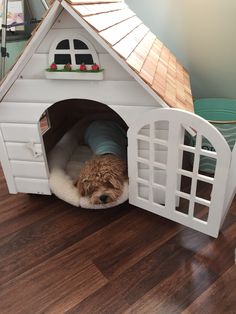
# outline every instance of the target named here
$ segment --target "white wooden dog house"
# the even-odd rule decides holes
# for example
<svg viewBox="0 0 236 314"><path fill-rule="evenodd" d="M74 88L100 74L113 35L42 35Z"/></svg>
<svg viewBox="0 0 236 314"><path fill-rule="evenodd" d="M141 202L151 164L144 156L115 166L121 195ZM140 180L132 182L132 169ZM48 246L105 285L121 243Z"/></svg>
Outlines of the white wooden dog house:
<svg viewBox="0 0 236 314"><path fill-rule="evenodd" d="M47 159L47 151L62 135L69 128L63 124L64 116L70 112L72 117L78 114L75 103L82 103L88 114L95 114L99 104L111 109L119 115L129 127L128 136L128 161L130 192L130 203L213 236L217 236L235 192L234 178L236 173L231 151L222 135L209 123L194 114L189 77L186 71L171 53L127 6L123 1L117 0L56 0L40 25L34 33L23 53L1 85L0 94L0 158L10 193L28 193L51 194L48 182L49 174ZM53 62L57 63L59 69L69 62L75 70L83 61L88 66L97 62L104 71L95 73L65 72L61 71L49 72L45 71ZM216 160L215 176L199 173L199 161L202 155ZM203 183L211 186L211 194L207 196L197 196L197 185ZM186 132L196 135L196 147L184 145L184 136ZM50 120L50 129L42 135L40 120L44 113ZM198 205L203 205L208 211L207 220L194 214ZM183 159L184 153L191 154L193 161L192 169L185 169ZM202 137L207 138L215 149L215 153L202 149ZM180 190L183 176L190 181L188 191ZM180 211L178 205L184 200L185 211Z"/></svg>

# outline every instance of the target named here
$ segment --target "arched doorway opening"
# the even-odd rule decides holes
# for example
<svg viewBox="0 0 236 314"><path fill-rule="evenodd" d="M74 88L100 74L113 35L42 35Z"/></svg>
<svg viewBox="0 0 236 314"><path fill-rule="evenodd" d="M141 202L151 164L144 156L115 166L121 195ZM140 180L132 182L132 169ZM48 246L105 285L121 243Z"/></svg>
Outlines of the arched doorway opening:
<svg viewBox="0 0 236 314"><path fill-rule="evenodd" d="M77 134L79 138L82 138L84 130L89 123L95 120L110 120L118 122L125 130L129 129L127 125L120 115L108 106L102 103L86 99L68 99L56 103L51 106L45 111L41 117L40 122L40 127L43 139L46 154L46 156L49 152L63 136L66 132L72 128L77 122L81 121L81 134Z"/></svg>

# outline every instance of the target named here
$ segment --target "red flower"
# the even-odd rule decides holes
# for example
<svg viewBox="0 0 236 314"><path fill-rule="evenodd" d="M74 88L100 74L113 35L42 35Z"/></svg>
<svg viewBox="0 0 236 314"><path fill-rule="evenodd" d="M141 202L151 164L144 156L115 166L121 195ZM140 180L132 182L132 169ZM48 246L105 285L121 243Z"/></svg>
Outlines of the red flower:
<svg viewBox="0 0 236 314"><path fill-rule="evenodd" d="M99 71L99 65L95 63L94 63L91 68L93 71Z"/></svg>
<svg viewBox="0 0 236 314"><path fill-rule="evenodd" d="M58 70L57 69L57 67L56 63L52 63L50 66L50 69L54 71Z"/></svg>
<svg viewBox="0 0 236 314"><path fill-rule="evenodd" d="M86 71L87 69L85 64L83 64L85 63L81 64L79 68L81 72L82 71Z"/></svg>

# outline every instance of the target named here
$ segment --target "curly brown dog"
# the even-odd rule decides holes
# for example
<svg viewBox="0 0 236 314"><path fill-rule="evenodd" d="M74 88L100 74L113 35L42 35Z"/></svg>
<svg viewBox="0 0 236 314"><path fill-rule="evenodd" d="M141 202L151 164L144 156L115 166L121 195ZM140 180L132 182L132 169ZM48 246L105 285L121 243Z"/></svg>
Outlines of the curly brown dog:
<svg viewBox="0 0 236 314"><path fill-rule="evenodd" d="M98 205L103 208L107 208L127 199L128 188L127 157L127 137L126 130L115 121L107 120L96 120L89 123L84 132L84 142L91 150L94 156L84 164L80 170L79 176L76 183L76 186L81 197L81 206L87 208L94 208Z"/></svg>
<svg viewBox="0 0 236 314"><path fill-rule="evenodd" d="M126 162L120 158L114 155L108 154L104 154L106 155L94 156L91 160L87 161L81 170L80 175L77 182L77 187L79 192L82 197L86 197L91 204L105 204L113 202L117 200L121 196L123 192L124 184L128 179Z"/></svg>

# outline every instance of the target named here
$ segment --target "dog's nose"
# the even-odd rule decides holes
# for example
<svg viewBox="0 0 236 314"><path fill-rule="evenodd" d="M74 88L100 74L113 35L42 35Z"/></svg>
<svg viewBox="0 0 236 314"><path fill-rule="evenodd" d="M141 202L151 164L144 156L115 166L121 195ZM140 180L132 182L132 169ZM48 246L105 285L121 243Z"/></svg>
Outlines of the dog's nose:
<svg viewBox="0 0 236 314"><path fill-rule="evenodd" d="M108 196L106 195L102 195L101 194L100 199L102 203L106 203L108 198Z"/></svg>

